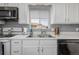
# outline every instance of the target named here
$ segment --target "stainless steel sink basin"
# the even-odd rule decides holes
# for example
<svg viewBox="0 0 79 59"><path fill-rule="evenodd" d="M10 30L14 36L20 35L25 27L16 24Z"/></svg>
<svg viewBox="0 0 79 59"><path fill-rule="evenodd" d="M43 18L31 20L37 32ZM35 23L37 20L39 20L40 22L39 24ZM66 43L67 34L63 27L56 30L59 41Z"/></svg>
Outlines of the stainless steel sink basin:
<svg viewBox="0 0 79 59"><path fill-rule="evenodd" d="M44 38L48 37L49 38L56 38L54 36L48 35L46 35L42 36L44 35L40 35L34 36L30 35L27 37L35 37Z"/></svg>
<svg viewBox="0 0 79 59"><path fill-rule="evenodd" d="M38 37L53 37L50 35L38 35Z"/></svg>

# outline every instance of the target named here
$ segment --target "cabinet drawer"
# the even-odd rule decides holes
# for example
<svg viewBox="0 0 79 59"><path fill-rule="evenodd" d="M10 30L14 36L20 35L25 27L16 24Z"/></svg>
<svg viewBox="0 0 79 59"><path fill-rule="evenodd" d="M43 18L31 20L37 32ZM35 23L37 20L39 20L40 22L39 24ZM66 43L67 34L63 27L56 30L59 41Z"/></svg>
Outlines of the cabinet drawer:
<svg viewBox="0 0 79 59"><path fill-rule="evenodd" d="M21 40L12 40L11 43L13 46L17 46L21 45Z"/></svg>
<svg viewBox="0 0 79 59"><path fill-rule="evenodd" d="M51 46L52 47L56 47L57 45L57 40L40 40L40 46L45 47L45 46L50 47Z"/></svg>
<svg viewBox="0 0 79 59"><path fill-rule="evenodd" d="M33 47L38 47L39 45L39 40L23 40L23 46L29 47L33 46L31 47L35 46Z"/></svg>
<svg viewBox="0 0 79 59"><path fill-rule="evenodd" d="M21 47L12 47L11 52L12 55L20 55L21 53Z"/></svg>

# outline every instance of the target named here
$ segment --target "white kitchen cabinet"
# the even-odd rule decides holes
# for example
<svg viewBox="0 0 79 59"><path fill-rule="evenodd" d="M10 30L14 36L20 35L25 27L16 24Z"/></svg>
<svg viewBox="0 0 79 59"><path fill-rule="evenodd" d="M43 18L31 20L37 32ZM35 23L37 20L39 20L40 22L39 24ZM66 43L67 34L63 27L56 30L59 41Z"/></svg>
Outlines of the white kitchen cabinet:
<svg viewBox="0 0 79 59"><path fill-rule="evenodd" d="M56 4L55 5L55 18L53 22L55 24L65 24L65 20L66 22L65 17L65 4L62 4L58 3Z"/></svg>
<svg viewBox="0 0 79 59"><path fill-rule="evenodd" d="M35 40L31 39L33 40L29 39L31 40L23 40L23 55L38 55L39 53L38 54L39 48L39 40Z"/></svg>
<svg viewBox="0 0 79 59"><path fill-rule="evenodd" d="M62 3L55 3L57 4L52 4L51 13L51 24L79 24L79 4L78 3L74 4L76 3L66 3L68 4Z"/></svg>
<svg viewBox="0 0 79 59"><path fill-rule="evenodd" d="M30 23L29 20L30 19L29 16L29 4L25 4L25 21L27 21L23 24L29 24Z"/></svg>
<svg viewBox="0 0 79 59"><path fill-rule="evenodd" d="M11 40L11 55L21 55L22 53L22 41L20 40Z"/></svg>
<svg viewBox="0 0 79 59"><path fill-rule="evenodd" d="M19 24L28 24L29 22L29 13L28 9L29 11L28 4L21 3L20 5L19 3Z"/></svg>
<svg viewBox="0 0 79 59"><path fill-rule="evenodd" d="M71 24L78 24L79 22L79 4L75 3L77 4L72 3L70 4L66 4L66 14L67 12L66 17L66 23Z"/></svg>
<svg viewBox="0 0 79 59"><path fill-rule="evenodd" d="M45 47L41 48L40 56L41 55L57 55L57 50L56 52L57 48L56 50L57 47Z"/></svg>
<svg viewBox="0 0 79 59"><path fill-rule="evenodd" d="M43 55L56 55L57 53L57 40L52 40L48 39L50 40L40 40L40 54Z"/></svg>
<svg viewBox="0 0 79 59"><path fill-rule="evenodd" d="M55 16L55 4L51 4L50 13L50 23L53 24L54 24Z"/></svg>
<svg viewBox="0 0 79 59"><path fill-rule="evenodd" d="M23 54L26 55L56 55L57 53L57 40L43 39L45 40L35 40L31 39L33 40L23 40Z"/></svg>

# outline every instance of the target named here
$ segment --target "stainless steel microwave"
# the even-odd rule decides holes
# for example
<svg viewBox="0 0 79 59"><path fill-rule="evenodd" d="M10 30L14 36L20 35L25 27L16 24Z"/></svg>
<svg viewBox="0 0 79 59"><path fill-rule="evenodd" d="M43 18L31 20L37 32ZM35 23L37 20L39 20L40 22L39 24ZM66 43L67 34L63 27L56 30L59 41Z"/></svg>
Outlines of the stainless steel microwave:
<svg viewBox="0 0 79 59"><path fill-rule="evenodd" d="M18 8L16 7L0 7L0 19L17 19L18 17Z"/></svg>

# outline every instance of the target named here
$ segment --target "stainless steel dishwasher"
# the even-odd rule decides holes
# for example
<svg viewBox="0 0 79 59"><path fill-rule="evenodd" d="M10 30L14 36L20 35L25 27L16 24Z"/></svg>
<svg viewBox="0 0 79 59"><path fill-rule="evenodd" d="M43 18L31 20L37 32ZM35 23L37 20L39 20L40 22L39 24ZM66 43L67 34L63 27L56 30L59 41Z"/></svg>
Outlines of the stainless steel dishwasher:
<svg viewBox="0 0 79 59"><path fill-rule="evenodd" d="M79 55L79 40L77 39L60 39L62 40L58 40L58 55Z"/></svg>
<svg viewBox="0 0 79 59"><path fill-rule="evenodd" d="M0 55L10 55L10 40L1 40L0 38Z"/></svg>

